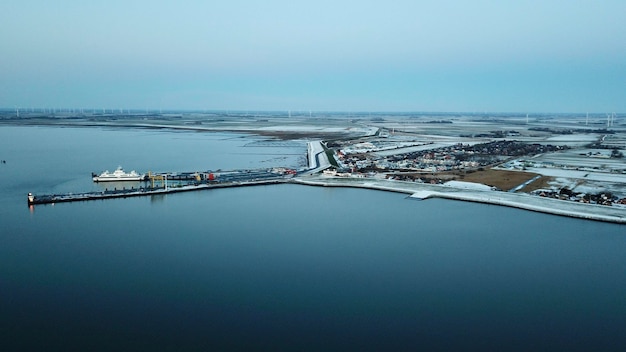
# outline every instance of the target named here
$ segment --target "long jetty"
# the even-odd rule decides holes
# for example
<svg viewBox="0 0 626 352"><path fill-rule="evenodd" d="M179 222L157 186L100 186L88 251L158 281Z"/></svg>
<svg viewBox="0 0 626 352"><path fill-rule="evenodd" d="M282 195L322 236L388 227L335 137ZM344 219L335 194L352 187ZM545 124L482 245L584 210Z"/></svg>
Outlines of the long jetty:
<svg viewBox="0 0 626 352"><path fill-rule="evenodd" d="M88 192L40 195L28 194L28 205L82 201L117 198L123 198L155 195L220 188L275 184L288 182L298 173L294 170L287 168L275 168L271 169L222 171L214 173L210 171L202 172L171 172L146 175L142 181L132 181L136 182L151 182L150 186L126 189L118 189ZM307 158L309 162L309 168L303 172L316 173L331 166L322 146L322 141L313 141L308 143ZM187 181L186 185L175 184L168 187L168 181ZM162 183L159 187L155 187L155 181Z"/></svg>
<svg viewBox="0 0 626 352"><path fill-rule="evenodd" d="M167 181L163 181L163 185L158 187L150 186L134 188L130 188L74 193L40 195L28 194L28 204L30 205L95 200L117 198L123 198L166 194L220 188L275 184L288 182L293 175L292 172L283 173L268 171L261 171L242 170L238 171L230 171L222 177L210 181L196 182L191 182L187 184L181 184L168 185Z"/></svg>
<svg viewBox="0 0 626 352"><path fill-rule="evenodd" d="M278 178L274 179L241 181L205 184L198 184L168 187L168 188L161 187L155 188L150 187L140 188L109 190L94 192L72 193L61 194L41 195L38 196L30 194L28 195L28 205L43 204L50 204L66 202L84 201L93 200L144 196L193 191L209 189L249 186L275 184L288 182L288 178Z"/></svg>

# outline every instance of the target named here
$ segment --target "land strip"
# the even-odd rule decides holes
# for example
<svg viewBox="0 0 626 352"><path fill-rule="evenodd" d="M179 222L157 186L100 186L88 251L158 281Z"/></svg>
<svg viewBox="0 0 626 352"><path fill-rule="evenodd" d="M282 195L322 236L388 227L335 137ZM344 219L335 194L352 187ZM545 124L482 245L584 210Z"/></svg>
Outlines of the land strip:
<svg viewBox="0 0 626 352"><path fill-rule="evenodd" d="M335 187L346 187L361 188L396 192L408 194L419 199L426 199L434 197L506 206L539 212L584 219L626 224L626 208L619 206L606 206L590 204L584 204L534 196L528 194L493 191L470 190L440 185L423 184L412 182L355 178L328 177L315 175L311 176L294 178L291 182L312 186Z"/></svg>

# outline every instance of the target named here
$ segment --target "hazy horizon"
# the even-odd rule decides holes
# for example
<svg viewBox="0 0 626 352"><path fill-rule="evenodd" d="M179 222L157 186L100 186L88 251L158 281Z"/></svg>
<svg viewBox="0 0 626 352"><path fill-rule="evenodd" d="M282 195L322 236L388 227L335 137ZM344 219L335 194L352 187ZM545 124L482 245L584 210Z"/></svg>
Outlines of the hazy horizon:
<svg viewBox="0 0 626 352"><path fill-rule="evenodd" d="M212 3L194 0L183 3L137 0L96 3L67 0L52 2L29 0L0 4L0 19L7 30L0 33L3 50L0 62L0 105L8 108L59 107L154 110L268 111L495 112L546 113L573 112L626 112L626 26L621 19L626 7L624 1L519 1L511 4L489 1L396 1L390 4L377 1L324 1L298 3L282 0Z"/></svg>
<svg viewBox="0 0 626 352"><path fill-rule="evenodd" d="M84 107L80 108L72 107L0 107L0 112L6 115L16 115L19 109L19 117L29 116L29 114L60 115L64 116L116 115L122 116L127 115L144 115L175 114L179 113L188 114L210 114L247 116L254 115L261 115L303 117L327 115L361 115L368 114L376 116L383 115L411 115L438 116L465 115L469 116L480 115L508 117L523 117L527 115L531 117L562 116L570 116L604 118L611 115L618 119L626 114L625 112L605 112L597 111L581 112L573 111L551 112L496 111L378 111L369 111L311 110L277 110L237 109L204 109L182 108L164 108L160 109L148 108L100 108Z"/></svg>

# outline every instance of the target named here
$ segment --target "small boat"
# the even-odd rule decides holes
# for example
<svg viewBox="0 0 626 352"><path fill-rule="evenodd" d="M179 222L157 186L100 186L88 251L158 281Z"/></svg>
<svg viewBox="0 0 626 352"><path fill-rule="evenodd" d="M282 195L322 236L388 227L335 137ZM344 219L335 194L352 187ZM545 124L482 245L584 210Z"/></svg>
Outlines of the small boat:
<svg viewBox="0 0 626 352"><path fill-rule="evenodd" d="M94 182L108 182L131 181L140 181L145 180L145 175L138 173L134 170L128 173L123 170L120 165L114 172L105 171L99 175L95 174L92 174L92 178Z"/></svg>

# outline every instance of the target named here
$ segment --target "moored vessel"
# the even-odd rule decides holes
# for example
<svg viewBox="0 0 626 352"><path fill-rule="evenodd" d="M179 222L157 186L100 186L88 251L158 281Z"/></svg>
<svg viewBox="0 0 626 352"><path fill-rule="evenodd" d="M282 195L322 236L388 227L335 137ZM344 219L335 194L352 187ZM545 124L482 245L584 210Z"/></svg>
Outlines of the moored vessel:
<svg viewBox="0 0 626 352"><path fill-rule="evenodd" d="M108 182L131 181L141 181L146 179L145 174L140 174L133 170L127 173L123 170L120 165L114 172L110 172L107 170L102 173L98 175L96 174L92 174L92 178L94 182Z"/></svg>

